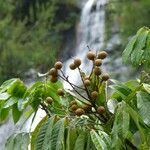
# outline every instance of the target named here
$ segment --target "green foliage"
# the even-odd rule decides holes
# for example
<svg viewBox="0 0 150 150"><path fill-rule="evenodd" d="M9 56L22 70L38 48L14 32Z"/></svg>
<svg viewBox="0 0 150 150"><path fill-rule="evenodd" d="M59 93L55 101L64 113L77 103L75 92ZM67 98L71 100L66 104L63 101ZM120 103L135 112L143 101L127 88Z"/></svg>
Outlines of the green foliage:
<svg viewBox="0 0 150 150"><path fill-rule="evenodd" d="M123 53L123 59L125 63L127 63L131 62L133 66L138 66L142 64L143 64L148 67L150 67L150 61L149 57L150 49L149 45L150 41L150 32L149 28L144 27L140 29L139 29L137 33L131 40L127 46Z"/></svg>
<svg viewBox="0 0 150 150"><path fill-rule="evenodd" d="M109 86L111 92L107 91L107 81L103 74L99 75L94 74L93 69L86 80L90 80L90 84L88 87L84 84L84 80L86 76L80 68L80 66L76 66L83 81L82 86L75 85L70 82L67 76L63 75L63 71L57 70L59 72L55 77L60 77L63 79L73 87L75 93L72 92L63 88L63 84L57 78L57 82L53 83L48 79L54 77L48 73L41 75L44 80L36 82L29 87L26 87L22 81L14 78L4 82L0 87L0 123L3 123L8 117L11 111L14 123L17 123L25 113L29 113L28 118L32 112L34 113L33 122L35 118L37 110L41 107L47 115L38 123L34 131L26 133L21 133L13 135L9 138L6 144L6 149L17 149L22 150L27 149L30 142L31 150L110 150L133 150L131 149L140 150L148 150L150 146L150 113L149 109L150 105L150 89L149 74L146 69L141 74L137 80L130 80L124 83L116 80L110 79L111 82ZM123 54L126 60L130 55L133 61L136 65L140 65L138 61L142 61L144 57L140 60L136 53L142 49L145 53L146 41L149 45L150 41L145 40L146 39L150 30L144 27L138 31L135 41L131 40ZM111 111L108 103L110 101L116 102L113 107L114 111ZM73 103L78 107L75 111L72 109ZM52 102L48 103L47 98L51 98ZM94 90L96 95L89 94ZM60 89L65 93L59 94ZM147 59L143 62L147 64ZM95 67L95 63L93 63L93 68ZM86 93L88 97L84 97Z"/></svg>
<svg viewBox="0 0 150 150"><path fill-rule="evenodd" d="M8 150L12 150L12 148L16 150L27 150L28 149L28 145L30 141L29 133L20 133L16 135L12 135L8 140L6 144L6 145L5 149Z"/></svg>
<svg viewBox="0 0 150 150"><path fill-rule="evenodd" d="M150 5L149 0L114 0L109 2L107 7L106 5L107 23L107 24L110 29L114 22L116 23L117 22L119 26L119 34L123 39L122 43L123 45L127 43L127 38L133 34L140 28L143 26L145 26L149 27L150 23L149 16L150 9ZM110 34L112 33L107 33ZM111 32L110 30L109 32Z"/></svg>

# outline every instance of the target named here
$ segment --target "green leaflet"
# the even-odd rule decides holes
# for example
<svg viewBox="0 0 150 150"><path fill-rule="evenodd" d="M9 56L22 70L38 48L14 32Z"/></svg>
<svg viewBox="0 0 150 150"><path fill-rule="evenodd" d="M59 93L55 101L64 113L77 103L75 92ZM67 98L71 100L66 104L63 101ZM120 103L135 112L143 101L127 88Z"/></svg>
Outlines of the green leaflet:
<svg viewBox="0 0 150 150"><path fill-rule="evenodd" d="M139 130L140 135L142 143L142 144L146 142L147 142L147 136L149 135L146 134L147 130L149 130L145 124L144 123L142 119L141 120L141 116L137 113L139 112L137 112L128 105L126 103L127 108L126 106L127 111L135 124L137 129Z"/></svg>
<svg viewBox="0 0 150 150"><path fill-rule="evenodd" d="M18 102L19 98L15 97L10 97L5 103L3 107L3 108L7 108L10 107Z"/></svg>
<svg viewBox="0 0 150 150"><path fill-rule="evenodd" d="M39 133L41 127L47 120L48 119L46 115L38 124L34 130L31 134L31 150L35 150L35 143L37 136Z"/></svg>
<svg viewBox="0 0 150 150"><path fill-rule="evenodd" d="M18 104L14 104L12 110L12 114L14 123L17 123L19 120L22 114L23 113L19 111L17 105Z"/></svg>
<svg viewBox="0 0 150 150"><path fill-rule="evenodd" d="M150 94L143 92L139 91L137 94L137 107L141 116L141 117L145 123L149 126L150 126Z"/></svg>
<svg viewBox="0 0 150 150"><path fill-rule="evenodd" d="M10 136L10 137L7 141L6 145L5 146L5 150L27 150L28 148L28 147L30 140L29 133L18 133L20 134Z"/></svg>
<svg viewBox="0 0 150 150"><path fill-rule="evenodd" d="M128 44L123 52L122 56L124 63L126 63L127 64L130 56L133 50L137 37L138 36L134 36L129 42Z"/></svg>
<svg viewBox="0 0 150 150"><path fill-rule="evenodd" d="M147 67L150 67L150 32L149 30L148 35L146 43L146 46L144 50L144 54L143 63L145 63Z"/></svg>
<svg viewBox="0 0 150 150"><path fill-rule="evenodd" d="M9 109L7 108L8 109L2 108L0 108L0 124L4 121L6 121L4 120L8 117L9 113Z"/></svg>
<svg viewBox="0 0 150 150"><path fill-rule="evenodd" d="M77 130L76 128L68 128L67 133L66 147L66 150L73 150L74 148L77 137L78 137Z"/></svg>
<svg viewBox="0 0 150 150"><path fill-rule="evenodd" d="M143 86L146 91L150 94L150 85L145 83L143 83Z"/></svg>
<svg viewBox="0 0 150 150"><path fill-rule="evenodd" d="M140 65L142 62L142 58L144 51L143 49L145 46L148 33L148 30L147 29L143 27L143 28L140 29L137 33L137 38L136 43L131 55L131 61L134 66Z"/></svg>
<svg viewBox="0 0 150 150"><path fill-rule="evenodd" d="M76 143L75 141L75 146L73 150L80 150L78 149L82 150L85 150L86 139L86 135L88 135L84 132L81 132L77 138Z"/></svg>
<svg viewBox="0 0 150 150"><path fill-rule="evenodd" d="M133 66L137 66L142 64L146 64L148 66L150 63L149 57L150 55L150 46L149 48L150 44L150 30L148 28L144 27L142 27L142 28L138 30L137 34L129 41L129 43L126 48L123 52L123 60L126 64L130 62L131 62Z"/></svg>
<svg viewBox="0 0 150 150"><path fill-rule="evenodd" d="M36 128L39 132L36 138L35 143L35 150L47 150L49 147L50 142L51 138L52 131L55 120L55 116L52 117L45 122L41 127L40 130L37 128Z"/></svg>
<svg viewBox="0 0 150 150"><path fill-rule="evenodd" d="M64 118L60 120L56 122L56 123L53 127L52 132L49 143L49 150L60 150L64 148L64 133L65 127Z"/></svg>
<svg viewBox="0 0 150 150"><path fill-rule="evenodd" d="M3 83L0 87L0 93L2 93L8 90L18 79L14 78L9 80L8 80Z"/></svg>
<svg viewBox="0 0 150 150"><path fill-rule="evenodd" d="M129 127L130 118L128 113L126 109L126 106L123 102L122 105L117 107L115 114L115 119L114 121L112 130L111 135L112 139L111 144L111 148L113 148L117 150L119 150L121 147L123 142L128 135Z"/></svg>
<svg viewBox="0 0 150 150"><path fill-rule="evenodd" d="M27 88L26 87L23 82L19 79L15 79L17 80L12 84L11 85L7 90L8 94L11 94L9 95L17 97L22 98L25 93Z"/></svg>
<svg viewBox="0 0 150 150"><path fill-rule="evenodd" d="M119 96L123 99L125 99L132 91L128 86L121 82L114 80L110 80L115 84L110 86L110 87L115 90L116 93L120 95L117 96Z"/></svg>
<svg viewBox="0 0 150 150"><path fill-rule="evenodd" d="M101 131L97 132L94 130L93 130L89 133L91 134L91 138L97 150L109 150L110 146L110 138L105 132Z"/></svg>

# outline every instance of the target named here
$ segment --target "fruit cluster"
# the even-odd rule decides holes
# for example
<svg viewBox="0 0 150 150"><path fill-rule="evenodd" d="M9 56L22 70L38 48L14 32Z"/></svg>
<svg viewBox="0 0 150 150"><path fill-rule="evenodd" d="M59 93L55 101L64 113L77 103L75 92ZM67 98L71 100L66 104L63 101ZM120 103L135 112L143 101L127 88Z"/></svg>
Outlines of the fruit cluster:
<svg viewBox="0 0 150 150"><path fill-rule="evenodd" d="M61 61L56 62L53 68L51 68L48 74L50 75L50 80L53 84L54 83L58 81L58 77L69 83L73 89L78 95L84 99L84 103L82 100L79 99L70 101L69 110L76 114L74 115L80 116L85 114L85 115L89 114L94 113L97 115L101 115L101 117L105 119L106 114L107 114L106 110L107 110L104 105L98 105L97 100L98 102L100 95L101 97L101 91L99 90L103 84L104 83L109 80L109 74L107 73L102 73L101 66L103 63L103 58L104 60L107 56L108 55L106 51L102 51L97 53L92 52L94 51L89 50L87 53L87 59L93 63L92 69L89 75L87 75L83 74L80 68L81 63L82 63L80 59L79 58L75 58L71 64L69 66L70 69L73 70L78 69L83 85L81 86L76 85L70 82L68 78L63 72L62 67L63 65ZM63 89L59 89L58 88L57 93L60 96L64 96L65 94L65 90ZM47 103L50 104L52 103L48 97L47 99ZM83 104L82 106L78 105L78 101L79 101ZM86 94L88 96L85 96L85 92ZM84 93L84 95L81 94Z"/></svg>

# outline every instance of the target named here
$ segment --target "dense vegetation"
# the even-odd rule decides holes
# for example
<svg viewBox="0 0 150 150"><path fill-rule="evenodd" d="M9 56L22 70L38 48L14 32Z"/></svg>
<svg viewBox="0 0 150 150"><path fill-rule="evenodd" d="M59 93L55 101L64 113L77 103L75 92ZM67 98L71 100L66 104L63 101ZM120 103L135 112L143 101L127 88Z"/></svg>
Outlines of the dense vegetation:
<svg viewBox="0 0 150 150"><path fill-rule="evenodd" d="M106 30L108 37L109 38L112 34L112 27L117 25L118 27L117 33L118 32L120 36L120 38L123 38L122 43L123 46L127 43L128 39L128 37L132 36L140 27L145 26L150 27L150 21L149 17L150 11L150 4L149 0L111 0L106 7L106 24L107 22Z"/></svg>
<svg viewBox="0 0 150 150"><path fill-rule="evenodd" d="M31 68L34 68L41 71L46 71L48 67L52 65L58 56L58 52L62 51L64 45L66 33L71 32L69 33L74 34L74 29L78 16L79 11L76 5L75 1L63 0L64 1L54 0L49 0L45 1L37 0L38 1L32 0L26 0L18 1L20 0L14 1L7 0L5 1L0 1L0 62L0 83L5 80L12 77L12 76L17 77L23 77L25 73Z"/></svg>
<svg viewBox="0 0 150 150"><path fill-rule="evenodd" d="M150 144L150 62L150 29L146 27L142 27L132 38L126 47L122 56L125 63L130 63L135 67L142 66L143 70L139 75L138 79L134 80L130 80L124 83L110 78L112 77L107 73L102 72L101 67L103 61L107 56L107 52L103 51L97 53L97 54L90 50L87 52L87 59L93 64L90 73L86 74L79 68L83 61L78 58L74 58L70 66L71 71L77 69L81 77L82 85L71 84L69 75L65 75L63 71L61 70L63 63L59 61L54 64L54 67L44 74L40 74L40 77L43 77L44 81L36 82L30 87L26 87L22 81L18 79L11 79L4 82L0 87L0 121L3 122L9 115L10 111L12 111L12 116L15 123L17 123L22 116L22 123L24 125L31 115L34 114L32 121L33 122L38 109L40 108L45 111L46 115L37 125L33 132L30 131L21 133L16 133L9 138L6 144L6 149L9 150L15 149L16 150L27 150L30 143L31 150L134 150L149 150ZM62 79L68 83L73 89L73 91L64 89L60 79ZM113 103L113 107L109 106Z"/></svg>

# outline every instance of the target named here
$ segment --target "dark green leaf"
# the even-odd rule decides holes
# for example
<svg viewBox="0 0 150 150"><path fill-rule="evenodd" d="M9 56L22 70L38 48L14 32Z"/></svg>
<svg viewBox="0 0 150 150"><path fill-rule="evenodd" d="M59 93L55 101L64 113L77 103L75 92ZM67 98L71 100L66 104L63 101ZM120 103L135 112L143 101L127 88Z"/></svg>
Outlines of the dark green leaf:
<svg viewBox="0 0 150 150"><path fill-rule="evenodd" d="M126 109L126 105L123 103L121 103L117 108L115 114L115 118L111 134L112 138L111 145L112 148L116 149L120 149L123 142L127 137L129 132L129 128L130 118L128 113Z"/></svg>
<svg viewBox="0 0 150 150"><path fill-rule="evenodd" d="M122 55L124 63L128 63L129 59L134 47L137 37L138 36L134 36L129 42L124 51L123 50L123 55Z"/></svg>
<svg viewBox="0 0 150 150"><path fill-rule="evenodd" d="M74 150L80 150L78 149L83 150L85 149L86 139L86 133L85 132L81 132L77 138L77 141L76 139Z"/></svg>
<svg viewBox="0 0 150 150"><path fill-rule="evenodd" d="M19 111L17 105L18 104L14 104L12 110L12 114L14 123L17 123L21 116L22 112Z"/></svg>
<svg viewBox="0 0 150 150"><path fill-rule="evenodd" d="M144 92L141 92L141 91L137 93L137 107L139 110L139 112L142 118L147 125L150 126L150 94L148 94Z"/></svg>
<svg viewBox="0 0 150 150"><path fill-rule="evenodd" d="M3 108L7 108L10 107L18 102L19 99L16 97L10 97L5 103L3 107Z"/></svg>
<svg viewBox="0 0 150 150"><path fill-rule="evenodd" d="M47 150L49 148L51 141L52 132L55 121L55 117L56 116L52 117L45 122L47 123L44 123L40 129L38 134L37 137L36 141L35 142L35 150Z"/></svg>

